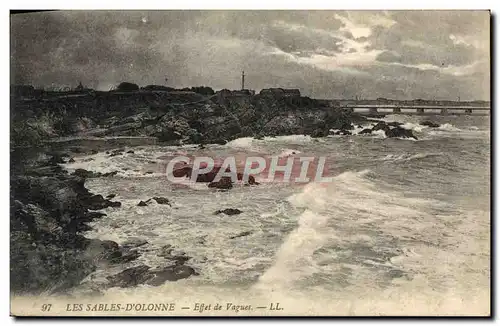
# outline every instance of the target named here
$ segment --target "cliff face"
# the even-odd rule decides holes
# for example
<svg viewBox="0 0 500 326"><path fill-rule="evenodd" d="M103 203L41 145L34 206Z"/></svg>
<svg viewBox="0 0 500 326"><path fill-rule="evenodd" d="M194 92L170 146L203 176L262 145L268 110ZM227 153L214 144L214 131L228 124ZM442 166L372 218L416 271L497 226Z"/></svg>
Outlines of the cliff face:
<svg viewBox="0 0 500 326"><path fill-rule="evenodd" d="M305 134L315 136L327 135L329 129L351 129L351 122L364 119L356 114L330 107L323 101L298 96L290 97L277 97L266 95L251 95L229 96L219 93L212 95L204 95L190 91L154 92L97 92L77 95L57 96L27 100L12 99L11 116L12 125L11 136L12 143L16 145L31 145L52 137L75 135L114 136L155 136L161 141L191 143L224 143L235 138L251 136L271 136L295 134Z"/></svg>

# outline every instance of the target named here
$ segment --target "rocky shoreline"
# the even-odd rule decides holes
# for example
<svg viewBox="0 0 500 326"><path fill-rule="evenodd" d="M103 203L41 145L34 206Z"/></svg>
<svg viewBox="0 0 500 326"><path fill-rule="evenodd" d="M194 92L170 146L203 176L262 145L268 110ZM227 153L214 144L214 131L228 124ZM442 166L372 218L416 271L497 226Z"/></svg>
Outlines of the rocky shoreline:
<svg viewBox="0 0 500 326"><path fill-rule="evenodd" d="M120 245L113 241L84 238L80 233L92 229L87 223L107 216L99 210L109 207L121 207L121 202L111 200L113 196L104 197L99 194L93 194L84 186L87 175L69 174L59 166L65 155L60 153L53 153L40 159L16 166L11 170L10 231L10 265L11 293L16 294L64 293L77 285L100 266L123 266L137 259L140 254L137 249L143 243L134 241ZM182 254L172 255L172 248L166 254L166 258L171 264L154 268L144 265L125 269L121 272L108 278L107 287L117 286L126 287L144 283L157 286L166 281L175 281L198 273L184 263L191 258ZM161 197L153 197L156 203L170 205L169 199ZM11 153L14 161L16 153Z"/></svg>
<svg viewBox="0 0 500 326"><path fill-rule="evenodd" d="M92 194L85 186L85 179L96 177L111 177L114 173L102 174L80 169L69 175L59 164L71 161L70 154L88 151L95 153L95 149L77 147L61 152L53 152L47 147L32 158L26 157L38 151L35 147L45 145L56 137L71 136L133 136L154 137L162 144L174 145L191 144L223 144L236 138L274 136L299 134L321 137L332 135L350 135L355 126L371 121L352 112L330 107L323 102L305 97L281 98L257 95L236 97L208 96L188 92L181 97L164 95L155 97L128 95L123 98L98 97L53 100L49 101L15 102L11 115L11 141L10 256L11 292L36 294L64 292L77 285L101 265L123 265L125 270L109 277L107 286L134 286L138 284L159 285L167 281L175 281L198 273L185 263L191 258L181 254L172 253L173 248L165 248L165 257L170 263L165 266L152 267L144 265L126 268L126 264L137 259L140 254L135 245L85 238L81 233L90 230L89 222L107 215L98 211L107 207L120 207L121 203L113 200L113 196L104 197L100 194ZM402 128L400 123L386 123L382 121L374 123L359 133L366 134L383 130L387 137L416 138L412 131ZM200 182L208 182L210 188L232 189L232 181L223 179L217 183L213 182L213 175L207 175ZM137 204L144 207L153 199L159 204L171 205L168 198L154 198ZM215 212L232 215L240 213L237 209L228 209ZM122 155L121 151L110 148L109 156ZM243 233L234 237L242 237L249 234ZM253 179L250 184L257 185Z"/></svg>
<svg viewBox="0 0 500 326"><path fill-rule="evenodd" d="M367 120L360 115L335 107L324 101L301 96L288 97L269 95L232 95L224 90L209 96L191 92L158 92L136 93L96 93L72 97L61 97L49 99L13 99L11 138L12 143L21 146L32 146L54 138L74 135L99 137L108 136L131 136L154 137L160 142L177 145L182 144L223 144L236 138L249 137L277 136L299 134L321 137L327 136L331 129L349 130L356 124Z"/></svg>

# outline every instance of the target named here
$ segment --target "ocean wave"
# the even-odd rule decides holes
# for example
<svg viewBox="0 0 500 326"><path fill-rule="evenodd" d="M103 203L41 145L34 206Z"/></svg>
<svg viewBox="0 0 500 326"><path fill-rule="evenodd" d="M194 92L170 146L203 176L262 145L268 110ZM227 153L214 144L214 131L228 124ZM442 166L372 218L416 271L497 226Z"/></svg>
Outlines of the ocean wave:
<svg viewBox="0 0 500 326"><path fill-rule="evenodd" d="M383 139L387 138L387 137L384 130L375 130L377 131L373 131L372 134L374 137L375 138L379 138Z"/></svg>
<svg viewBox="0 0 500 326"><path fill-rule="evenodd" d="M385 225L391 225L396 221L397 230L409 236L410 230L399 230L402 218L409 219L427 217L431 219L424 209L430 204L427 200L412 198L407 198L387 188L383 190L381 183L373 181L374 173L370 170L344 172L337 176L329 183L311 183L304 186L302 191L289 197L288 201L296 207L300 207L305 210L298 218L298 227L288 236L277 253L274 265L267 270L259 279L259 287L268 287L289 288L315 274L323 272L330 275L338 274L335 263L317 265L314 256L315 252L329 246L338 249L336 254L349 255L353 254L350 247L361 241L365 242L378 241L371 233L374 225L383 230ZM362 267L366 262L362 257L352 257L352 264ZM393 257L399 254L398 247L392 247L390 250ZM329 253L327 257L333 258L335 253ZM367 246L376 246L373 242ZM390 265L395 270L399 267ZM345 237L352 232L353 236ZM340 226L342 232L337 231ZM346 248L339 252L339 248ZM370 232L366 233L367 226ZM385 244L376 245L385 247Z"/></svg>
<svg viewBox="0 0 500 326"><path fill-rule="evenodd" d="M252 137L241 137L243 138L238 138L231 141L225 144L225 146L229 147L244 148L251 148L255 140L257 140Z"/></svg>
<svg viewBox="0 0 500 326"><path fill-rule="evenodd" d="M298 154L302 153L301 152L297 150L293 149L285 149L277 156L282 157L286 157Z"/></svg>
<svg viewBox="0 0 500 326"><path fill-rule="evenodd" d="M441 124L438 128L439 130L452 131L460 131L462 130L458 128L449 123L444 123L446 124Z"/></svg>
<svg viewBox="0 0 500 326"><path fill-rule="evenodd" d="M81 155L73 157L71 162L60 164L64 169L70 173L74 172L78 169L82 169L96 173L116 173L115 175L119 177L129 178L131 177L156 178L161 176L165 176L165 168L162 157L167 157L175 155L184 155L185 151L173 148L157 148L153 147L142 149L134 149L134 153L127 153L128 149L123 149L123 152L119 155L112 156L104 152L88 155Z"/></svg>
<svg viewBox="0 0 500 326"><path fill-rule="evenodd" d="M389 154L379 160L384 161L401 162L405 162L413 160L415 160L422 159L430 157L441 156L444 154L440 153L418 153L416 154L404 153L399 155L395 154Z"/></svg>
<svg viewBox="0 0 500 326"><path fill-rule="evenodd" d="M423 129L428 128L428 126L424 126L417 123L415 123L407 122L403 124L402 123L401 128L414 131L419 133L423 131Z"/></svg>
<svg viewBox="0 0 500 326"><path fill-rule="evenodd" d="M284 136L268 137L264 137L264 140L270 142L281 142L297 144L308 143L312 141L313 139L311 136L307 135L303 135L297 134L299 135L288 135Z"/></svg>

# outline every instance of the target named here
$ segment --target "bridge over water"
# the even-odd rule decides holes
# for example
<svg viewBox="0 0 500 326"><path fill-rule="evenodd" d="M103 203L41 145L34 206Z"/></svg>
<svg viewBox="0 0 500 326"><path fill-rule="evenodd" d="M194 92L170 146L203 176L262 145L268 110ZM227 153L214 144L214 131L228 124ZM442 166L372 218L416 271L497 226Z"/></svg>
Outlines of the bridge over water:
<svg viewBox="0 0 500 326"><path fill-rule="evenodd" d="M489 106L462 106L416 105L383 105L366 104L362 105L352 105L342 106L343 109L352 111L363 115L376 116L382 116L390 114L415 115L490 115L491 109Z"/></svg>

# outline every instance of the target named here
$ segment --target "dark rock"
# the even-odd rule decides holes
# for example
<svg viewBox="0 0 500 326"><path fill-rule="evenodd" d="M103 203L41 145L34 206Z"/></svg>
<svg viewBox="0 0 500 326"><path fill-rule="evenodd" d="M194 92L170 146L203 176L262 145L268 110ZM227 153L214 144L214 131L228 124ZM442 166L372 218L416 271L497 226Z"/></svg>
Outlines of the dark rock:
<svg viewBox="0 0 500 326"><path fill-rule="evenodd" d="M56 153L50 153L49 155L51 156L47 163L50 165L55 165L65 163L63 159L69 155L65 153L54 152Z"/></svg>
<svg viewBox="0 0 500 326"><path fill-rule="evenodd" d="M81 220L88 221L90 222L91 221L98 218L103 218L101 217L107 216L107 214L100 212L94 212L90 211L85 214L84 218L81 218Z"/></svg>
<svg viewBox="0 0 500 326"><path fill-rule="evenodd" d="M86 169L77 169L73 172L73 176L74 175L84 178L91 178L95 176L94 172L85 170Z"/></svg>
<svg viewBox="0 0 500 326"><path fill-rule="evenodd" d="M134 154L134 151L132 150L130 150L125 153L129 154Z"/></svg>
<svg viewBox="0 0 500 326"><path fill-rule="evenodd" d="M70 158L67 163L74 163L75 162L74 158Z"/></svg>
<svg viewBox="0 0 500 326"><path fill-rule="evenodd" d="M111 287L129 287L136 286L145 282L153 276L147 273L150 267L145 265L141 265L135 267L129 268L119 273L112 276L108 276L107 278L109 281Z"/></svg>
<svg viewBox="0 0 500 326"><path fill-rule="evenodd" d="M361 134L371 134L372 130L370 128L366 128L362 130L358 133Z"/></svg>
<svg viewBox="0 0 500 326"><path fill-rule="evenodd" d="M428 120L425 121L421 122L420 121L420 125L427 126L432 128L436 128L440 126L441 125Z"/></svg>
<svg viewBox="0 0 500 326"><path fill-rule="evenodd" d="M246 232L242 232L234 236L231 236L230 239L233 239L246 236L252 234L252 232L250 231L244 231Z"/></svg>
<svg viewBox="0 0 500 326"><path fill-rule="evenodd" d="M255 177L251 175L249 175L248 178L248 184L246 185L259 185L259 183L255 181ZM237 179L241 181L243 180L243 173L237 173Z"/></svg>
<svg viewBox="0 0 500 326"><path fill-rule="evenodd" d="M387 123L388 126L394 127L398 127L402 125L403 125L403 123L395 121Z"/></svg>
<svg viewBox="0 0 500 326"><path fill-rule="evenodd" d="M223 139L214 139L212 142L212 143L220 145L224 145L227 144L227 140Z"/></svg>
<svg viewBox="0 0 500 326"><path fill-rule="evenodd" d="M74 153L82 153L85 151L80 147L71 147L69 150Z"/></svg>
<svg viewBox="0 0 500 326"><path fill-rule="evenodd" d="M178 178L181 177L190 177L192 172L192 168L188 166L186 166L181 168L175 169L173 171L173 176Z"/></svg>
<svg viewBox="0 0 500 326"><path fill-rule="evenodd" d="M122 244L122 247L127 248L136 248L144 245L148 243L148 241L144 239L134 238L130 238Z"/></svg>
<svg viewBox="0 0 500 326"><path fill-rule="evenodd" d="M96 176L101 177L107 177L114 176L119 172L117 171L114 171L110 172L102 174L99 174Z"/></svg>
<svg viewBox="0 0 500 326"><path fill-rule="evenodd" d="M227 215L237 215L242 213L242 211L238 209L230 208L222 210L216 210L218 211L214 212L214 215L217 215L223 213Z"/></svg>
<svg viewBox="0 0 500 326"><path fill-rule="evenodd" d="M175 262L175 265L182 265L192 257L187 256L184 251L178 250L176 250L169 245L166 245L160 249L160 251L157 255L160 257L164 257L164 258Z"/></svg>
<svg viewBox="0 0 500 326"><path fill-rule="evenodd" d="M33 238L38 239L42 238L48 240L55 237L60 239L63 233L63 229L55 218L51 216L51 214L37 205L31 204L26 205L15 199L13 210L14 215L11 219L11 227L15 229L25 229Z"/></svg>
<svg viewBox="0 0 500 326"><path fill-rule="evenodd" d="M314 138L318 138L325 137L328 135L328 131L327 131L320 129L316 129L311 132L310 136Z"/></svg>
<svg viewBox="0 0 500 326"><path fill-rule="evenodd" d="M108 177L116 175L118 172L119 171L114 171L102 174L103 173L97 172L88 171L84 169L76 169L73 173L73 175L86 179L89 178Z"/></svg>
<svg viewBox="0 0 500 326"><path fill-rule="evenodd" d="M95 265L83 256L80 250L62 246L55 243L42 243L32 238L26 233L18 231L11 231L10 254L10 290L14 293L30 293L35 294L46 293L57 293L78 285L85 277L95 270Z"/></svg>
<svg viewBox="0 0 500 326"><path fill-rule="evenodd" d="M352 135L352 132L349 130L340 130L339 134L344 135Z"/></svg>
<svg viewBox="0 0 500 326"><path fill-rule="evenodd" d="M116 195L116 194L110 194L106 196L106 199L112 199L117 196Z"/></svg>
<svg viewBox="0 0 500 326"><path fill-rule="evenodd" d="M101 263L112 264L121 264L129 262L134 260L139 257L139 253L133 250L129 250L132 246L128 247L120 248L116 242L108 240L103 240L93 239L88 241L85 252L87 256L91 259L96 260Z"/></svg>
<svg viewBox="0 0 500 326"><path fill-rule="evenodd" d="M166 258L174 261L176 265L182 265L191 258L191 257L184 255L176 255L169 257L164 257Z"/></svg>
<svg viewBox="0 0 500 326"><path fill-rule="evenodd" d="M108 276L109 286L114 287L129 287L136 286L140 284L146 284L156 286L160 285L167 281L175 281L186 278L192 275L199 275L193 268L185 265L176 265L178 264L152 270L149 266L143 265L130 268L112 276Z"/></svg>
<svg viewBox="0 0 500 326"><path fill-rule="evenodd" d="M386 131L386 136L390 138L395 138L393 137L402 138L412 138L417 139L417 137L413 134L412 130L408 130L400 127L395 127L397 128L390 129L387 133Z"/></svg>
<svg viewBox="0 0 500 326"><path fill-rule="evenodd" d="M147 203L143 201L140 201L137 206L143 207L148 205L147 204Z"/></svg>
<svg viewBox="0 0 500 326"><path fill-rule="evenodd" d="M168 244L168 245L163 246L160 250L160 251L157 255L160 257L171 257L171 253L173 250L172 246Z"/></svg>
<svg viewBox="0 0 500 326"><path fill-rule="evenodd" d="M128 250L130 251L126 251L122 252L122 255L119 260L120 260L120 263L125 263L136 260L140 255L138 251L134 250Z"/></svg>
<svg viewBox="0 0 500 326"><path fill-rule="evenodd" d="M119 246L116 242L109 240L90 239L86 241L86 251L94 256L107 252L119 251Z"/></svg>
<svg viewBox="0 0 500 326"><path fill-rule="evenodd" d="M386 133L390 131L390 127L383 121L379 121L372 129L372 133L373 131L382 130Z"/></svg>
<svg viewBox="0 0 500 326"><path fill-rule="evenodd" d="M118 202L114 202L107 200L102 197L102 195L93 195L86 199L84 202L87 207L92 210L98 210L103 209L107 207L120 207L122 203Z"/></svg>
<svg viewBox="0 0 500 326"><path fill-rule="evenodd" d="M182 265L177 266L169 266L163 269L149 272L150 277L146 282L146 284L154 286L158 286L168 281L175 281L187 278L192 275L199 275L194 269L188 266Z"/></svg>
<svg viewBox="0 0 500 326"><path fill-rule="evenodd" d="M155 197L151 198L153 199L159 204L166 205L170 205L171 207L171 204L169 200L167 198L163 197Z"/></svg>
<svg viewBox="0 0 500 326"><path fill-rule="evenodd" d="M216 182L213 182L209 183L208 187L210 188L225 189L231 189L233 186L232 181L230 177L222 177L220 181Z"/></svg>
<svg viewBox="0 0 500 326"><path fill-rule="evenodd" d="M109 207L121 207L121 202L117 202L107 201L108 208Z"/></svg>
<svg viewBox="0 0 500 326"><path fill-rule="evenodd" d="M213 182L220 171L221 167L217 166L212 169L212 171L203 174L197 175L196 183L197 182ZM251 184L258 184L253 176L250 175L248 179L248 183ZM190 177L191 170L187 170L187 172L175 170L180 177L183 173L188 173ZM237 173L237 179L241 181L243 178L243 173ZM226 178L230 181L232 181L230 177L224 177L219 181L221 181ZM227 168L226 172L230 172L229 168L228 170ZM223 181L226 182L228 181Z"/></svg>

